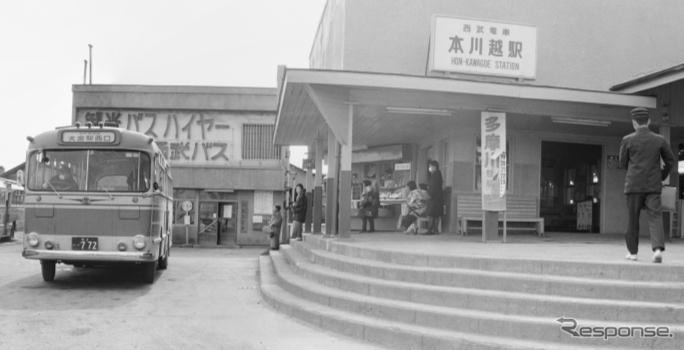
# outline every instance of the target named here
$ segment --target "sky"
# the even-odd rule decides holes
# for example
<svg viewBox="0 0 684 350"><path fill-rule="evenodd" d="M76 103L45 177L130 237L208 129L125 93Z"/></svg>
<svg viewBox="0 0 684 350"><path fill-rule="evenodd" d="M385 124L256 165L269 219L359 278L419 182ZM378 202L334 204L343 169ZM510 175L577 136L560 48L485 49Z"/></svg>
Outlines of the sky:
<svg viewBox="0 0 684 350"><path fill-rule="evenodd" d="M0 112L0 165L7 170L24 162L27 136L71 123L72 103L71 85L83 83L84 60L89 58L88 43L93 45L92 84L129 84L276 87L277 65L285 65L291 68L307 68L309 54L326 0L191 0L107 0L87 1L65 0L17 1L0 2ZM306 147L298 147L292 150L292 163L300 165Z"/></svg>

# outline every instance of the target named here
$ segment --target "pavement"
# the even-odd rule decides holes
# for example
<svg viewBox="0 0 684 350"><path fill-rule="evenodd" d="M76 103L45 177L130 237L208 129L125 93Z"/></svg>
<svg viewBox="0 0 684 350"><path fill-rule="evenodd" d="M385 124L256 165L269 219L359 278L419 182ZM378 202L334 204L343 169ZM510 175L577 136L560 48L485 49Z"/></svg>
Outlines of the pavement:
<svg viewBox="0 0 684 350"><path fill-rule="evenodd" d="M652 253L649 237L640 237L638 261L634 262L624 260L627 252L623 234L559 233L546 233L545 237L539 237L534 234L524 233L508 234L506 243L502 243L502 237L497 241L482 242L482 235L461 236L457 234L447 233L435 235L408 235L398 232L386 232L364 233L353 232L349 239L339 239L346 244L381 250L439 255L446 255L529 259L588 262L604 262L632 264L651 263ZM663 264L684 266L684 240L677 238L670 238L666 243Z"/></svg>
<svg viewBox="0 0 684 350"><path fill-rule="evenodd" d="M314 327L279 313L261 300L256 279L256 258L263 249L204 249L174 248L172 266L161 274L153 286L129 286L137 301L130 306L118 304L121 297L117 279L109 281L107 275L92 275L69 269L57 271L64 282L51 288L42 282L37 263L20 258L22 233L18 231L13 241L0 243L0 253L5 252L9 263L4 271L0 270L0 293L5 296L0 302L0 340L1 348L22 348L43 349L52 348L50 339L63 338L65 349L92 348L112 349L122 345L136 345L129 348L206 348L229 349L376 349L376 347ZM544 238L528 233L509 233L506 244L502 240L482 242L481 235L462 236L449 233L427 236L406 235L399 232L354 233L348 239L337 239L341 244L356 245L372 249L447 256L469 256L652 265L649 237L641 237L639 261L634 262L624 260L626 251L623 234L609 234L547 233ZM150 315L169 331L152 338L131 335L131 327L140 325L130 320L150 320ZM684 266L684 239L674 238L667 242L663 265ZM37 318L43 324L55 325L43 340L28 342L27 334ZM60 305L65 310L42 309L30 301L57 298L55 305ZM78 320L67 317L74 312L67 306L84 302L90 299L94 305L84 305ZM114 317L101 319L102 302L110 299L113 306L109 311ZM173 310L170 315L158 310ZM158 300L165 304L153 307Z"/></svg>
<svg viewBox="0 0 684 350"><path fill-rule="evenodd" d="M211 249L173 248L168 269L158 272L155 284L149 285L138 281L133 273L121 268L81 269L59 263L55 282L47 283L42 280L38 262L21 257L21 233L13 241L0 243L0 334L0 349L14 350L137 349L145 350L164 349L237 349L250 350L295 349L371 350L380 348L305 323L282 314L263 301L258 288L257 264L259 255L266 248L228 249Z"/></svg>

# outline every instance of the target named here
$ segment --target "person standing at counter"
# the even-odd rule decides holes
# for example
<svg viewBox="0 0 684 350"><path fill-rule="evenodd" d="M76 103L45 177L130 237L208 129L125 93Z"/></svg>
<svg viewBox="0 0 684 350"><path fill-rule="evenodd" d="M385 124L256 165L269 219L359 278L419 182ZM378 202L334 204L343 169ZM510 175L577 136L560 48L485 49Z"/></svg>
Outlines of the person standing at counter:
<svg viewBox="0 0 684 350"><path fill-rule="evenodd" d="M291 238L300 241L302 240L302 226L306 219L307 207L307 202L305 190L302 184L300 183L296 185L295 190L294 200L292 206L293 211L294 215L292 233Z"/></svg>
<svg viewBox="0 0 684 350"><path fill-rule="evenodd" d="M417 188L415 181L409 181L405 186L401 187L400 192L400 199L404 200L401 206L401 214L398 219L397 224L397 230L404 229L406 228L402 223L403 220L409 213L408 201L410 192Z"/></svg>
<svg viewBox="0 0 684 350"><path fill-rule="evenodd" d="M378 215L379 199L379 192L370 180L363 180L364 188L362 194L361 193L360 209L362 220L362 228L360 232L375 232L374 218ZM366 231L367 223L370 230Z"/></svg>
<svg viewBox="0 0 684 350"><path fill-rule="evenodd" d="M427 234L437 234L439 222L441 218L443 210L443 204L442 175L439 169L439 163L432 159L429 163L429 181L428 192L431 199L428 211L429 221L429 226Z"/></svg>

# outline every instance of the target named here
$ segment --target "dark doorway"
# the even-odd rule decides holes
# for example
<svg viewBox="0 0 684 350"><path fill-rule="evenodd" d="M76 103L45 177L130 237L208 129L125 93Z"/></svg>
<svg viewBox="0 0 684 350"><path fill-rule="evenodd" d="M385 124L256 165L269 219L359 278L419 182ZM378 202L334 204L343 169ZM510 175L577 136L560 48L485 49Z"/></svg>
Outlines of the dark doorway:
<svg viewBox="0 0 684 350"><path fill-rule="evenodd" d="M199 244L202 245L214 246L217 244L218 234L217 236L218 229L217 202L199 202L199 216L198 239Z"/></svg>
<svg viewBox="0 0 684 350"><path fill-rule="evenodd" d="M226 202L224 203L219 203L219 210L218 231L218 239L217 244L222 245L232 246L237 244L237 210L238 202Z"/></svg>
<svg viewBox="0 0 684 350"><path fill-rule="evenodd" d="M601 158L602 150L601 146L582 144L542 141L540 213L545 220L545 230L549 232L585 232L598 233L600 229L600 180Z"/></svg>

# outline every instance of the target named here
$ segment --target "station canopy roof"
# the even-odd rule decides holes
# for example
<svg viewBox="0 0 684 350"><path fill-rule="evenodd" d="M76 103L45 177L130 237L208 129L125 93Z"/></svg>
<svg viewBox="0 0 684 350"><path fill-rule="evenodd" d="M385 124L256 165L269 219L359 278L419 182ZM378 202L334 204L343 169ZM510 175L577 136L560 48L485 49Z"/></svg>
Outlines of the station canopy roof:
<svg viewBox="0 0 684 350"><path fill-rule="evenodd" d="M281 75L274 142L278 145L311 145L315 138L326 138L329 124L334 133L348 120L349 105L353 105L352 144L370 146L398 143L417 143L456 126L479 128L481 110L506 111L508 128L619 136L632 132L629 110L637 106L652 109L656 108L656 98L604 91L596 91L532 85L528 82L490 82L449 78L347 71L288 69ZM574 124L558 123L559 119L579 122Z"/></svg>
<svg viewBox="0 0 684 350"><path fill-rule="evenodd" d="M610 88L611 91L617 91L625 93L638 93L664 85L684 80L684 64L680 64L665 69L642 75L638 77L628 81L615 85Z"/></svg>

